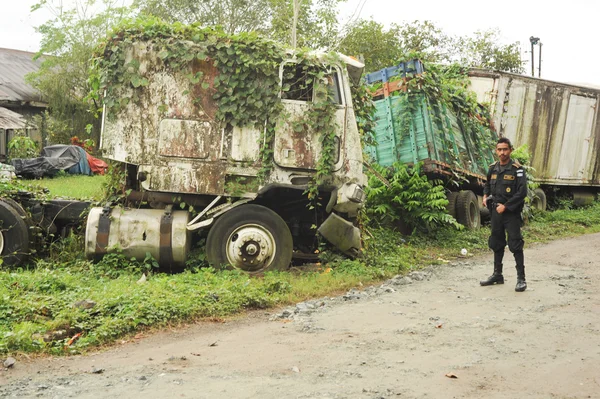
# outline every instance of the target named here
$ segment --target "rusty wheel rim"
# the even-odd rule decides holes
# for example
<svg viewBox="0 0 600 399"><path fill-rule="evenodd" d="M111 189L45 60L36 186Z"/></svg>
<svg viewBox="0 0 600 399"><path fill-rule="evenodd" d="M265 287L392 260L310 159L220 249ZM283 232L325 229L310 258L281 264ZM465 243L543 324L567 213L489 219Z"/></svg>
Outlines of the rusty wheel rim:
<svg viewBox="0 0 600 399"><path fill-rule="evenodd" d="M229 263L236 268L251 272L267 268L273 260L276 250L276 243L274 238L270 231L263 226L256 224L246 224L235 229L228 238L226 244L226 252Z"/></svg>

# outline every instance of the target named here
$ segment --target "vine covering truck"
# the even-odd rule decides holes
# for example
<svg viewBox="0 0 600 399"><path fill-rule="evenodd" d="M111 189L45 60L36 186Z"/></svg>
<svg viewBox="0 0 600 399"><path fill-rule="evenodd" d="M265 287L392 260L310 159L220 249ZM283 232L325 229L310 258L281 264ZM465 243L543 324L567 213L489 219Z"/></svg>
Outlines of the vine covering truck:
<svg viewBox="0 0 600 399"><path fill-rule="evenodd" d="M482 109L457 87L449 87L450 101L444 99L441 91L445 89L440 83L440 75L436 76L436 71L426 71L420 60L412 60L368 74L365 79L370 86L376 110L374 118L375 126L374 130L376 144L367 148L367 152L372 161L387 167L395 163L412 164L422 163L424 172L428 177L444 181L448 189L447 196L449 201L448 212L469 229L478 229L482 218L488 215L487 209L481 206L483 190L488 165L495 161L493 148L498 136L489 125ZM462 71L457 71L457 76L461 76ZM465 73L463 83L467 85Z"/></svg>
<svg viewBox="0 0 600 399"><path fill-rule="evenodd" d="M107 205L90 209L86 221L85 252L91 258L116 250L143 259L148 252L163 265L181 266L186 262L193 240L205 235L207 260L214 266L227 265L252 273L287 268L293 256L304 258L314 256L317 243L315 230L346 254L355 256L360 249L360 232L353 223L364 201L362 148L352 103L351 81L361 79L363 64L342 54L294 53L283 51L273 43L251 35L227 36L214 30L153 24L151 28L129 27L113 34L95 59L97 71L95 86L104 98L100 148L104 157L119 163L124 173L128 207ZM17 264L31 247L28 232L34 224L48 232L76 223L81 212L88 204L75 201L40 202L28 197L17 202L4 197L0 202L0 214L3 223L0 235L0 252L6 263Z"/></svg>

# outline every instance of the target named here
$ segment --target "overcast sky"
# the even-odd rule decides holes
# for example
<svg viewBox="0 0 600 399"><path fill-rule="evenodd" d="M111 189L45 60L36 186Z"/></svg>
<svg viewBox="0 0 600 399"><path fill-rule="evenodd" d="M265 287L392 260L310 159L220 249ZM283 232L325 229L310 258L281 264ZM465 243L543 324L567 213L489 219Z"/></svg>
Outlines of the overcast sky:
<svg viewBox="0 0 600 399"><path fill-rule="evenodd" d="M587 83L600 86L600 58L597 41L600 24L600 0L573 0L560 2L552 0L507 0L499 1L463 0L432 0L420 2L406 2L395 0L348 0L343 12L342 22L347 21L349 16L365 1L360 18L370 18L387 25L393 22L400 24L404 21L431 20L450 34L466 35L477 31L496 27L501 30L505 43L521 41L523 60L531 59L529 36L538 36L543 44L542 59L542 78L573 83ZM30 8L37 0L0 0L0 47L18 49L34 52L38 50L40 37L34 32L34 27L44 22L50 15L43 11L30 12ZM538 58L536 45L536 76ZM526 64L527 70L530 73L530 65Z"/></svg>

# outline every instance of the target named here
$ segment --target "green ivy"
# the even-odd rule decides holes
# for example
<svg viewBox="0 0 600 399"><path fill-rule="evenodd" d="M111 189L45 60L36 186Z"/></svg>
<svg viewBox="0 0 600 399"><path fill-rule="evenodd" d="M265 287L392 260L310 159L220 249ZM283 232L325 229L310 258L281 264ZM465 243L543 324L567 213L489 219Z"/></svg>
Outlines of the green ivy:
<svg viewBox="0 0 600 399"><path fill-rule="evenodd" d="M454 133L446 120L441 120L439 115L445 115L445 109L452 111L456 116L465 136L477 150L473 155L475 161L480 167L484 167L487 159L486 155L492 156L497 137L490 126L490 115L486 108L477 102L476 94L469 89L470 82L467 69L457 64L445 66L424 62L425 72L408 78L402 82L402 90L395 91L390 94L400 98L400 106L396 107L397 111L394 119L400 122L399 129L402 138L410 134L412 117L424 100L435 124L443 131L447 130L452 134L459 134ZM454 149L454 142L448 134L441 135L447 157L457 168L461 168L466 163ZM377 90L382 84L372 85L371 91ZM405 78L398 76L390 80L395 81Z"/></svg>
<svg viewBox="0 0 600 399"><path fill-rule="evenodd" d="M290 55L280 44L262 37L255 33L243 33L236 35L229 35L216 28L204 28L197 25L169 24L154 18L145 18L127 22L119 27L99 46L94 55L90 80L93 90L90 97L98 100L103 92L103 102L111 115L131 101L137 101L138 89L149 84L148 78L141 73L138 60L126 61L126 49L138 42L149 42L167 70L189 70L190 63L197 61L212 61L219 74L215 77L204 76L203 72L187 75L192 89L181 94L192 95L198 89L211 92L217 107L216 120L221 123L239 127L254 127L261 130L260 145L261 168L258 174L260 182L264 181L273 167L273 145L277 121L282 111L280 92L286 92L290 87L280 88L279 66L284 59L291 58L303 65L312 83L324 78L327 69L322 61L307 51L299 51ZM318 187L330 173L334 161L335 107L326 95L310 104L309 115L303 119L306 128L321 133L322 154L314 177L306 192L311 200L317 198ZM133 88L131 98L122 97L121 87Z"/></svg>

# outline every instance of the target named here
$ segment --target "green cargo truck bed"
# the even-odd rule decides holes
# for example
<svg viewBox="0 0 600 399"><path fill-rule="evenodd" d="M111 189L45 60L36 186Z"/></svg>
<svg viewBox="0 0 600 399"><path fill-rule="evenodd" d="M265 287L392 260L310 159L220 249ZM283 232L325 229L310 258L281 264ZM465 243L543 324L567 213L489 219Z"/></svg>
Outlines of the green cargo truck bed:
<svg viewBox="0 0 600 399"><path fill-rule="evenodd" d="M396 162L411 164L423 162L426 172L436 172L442 175L451 175L453 171L475 177L485 177L488 165L494 162L494 155L490 143L495 140L495 132L475 121L465 123L454 113L444 106L430 103L424 93L413 94L410 101L403 95L392 95L375 101L376 110L375 117L375 132L376 146L367 148L367 152L373 160L383 166L390 166Z"/></svg>

